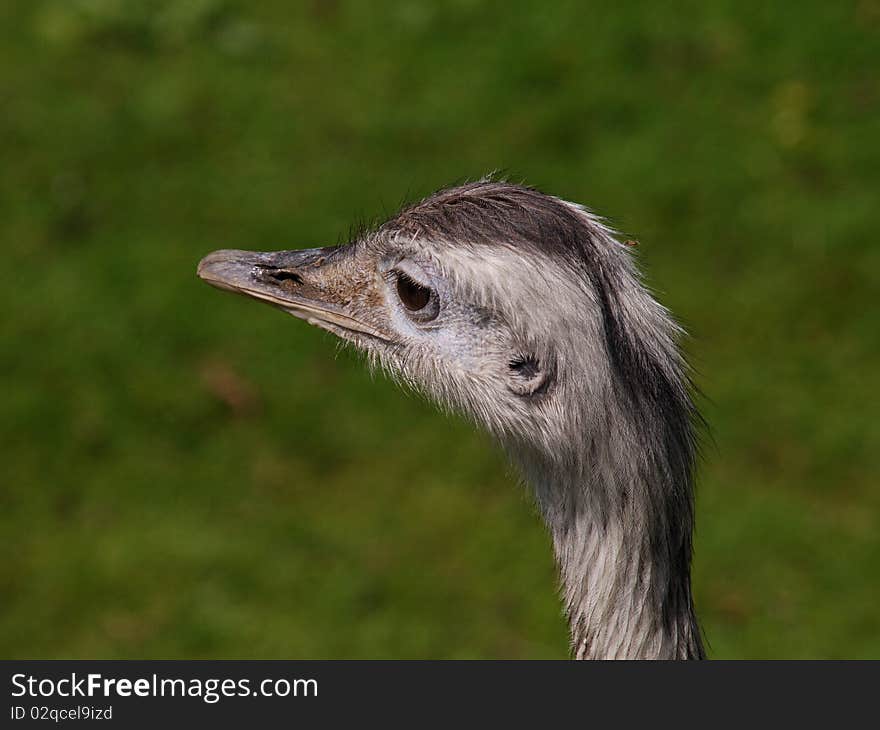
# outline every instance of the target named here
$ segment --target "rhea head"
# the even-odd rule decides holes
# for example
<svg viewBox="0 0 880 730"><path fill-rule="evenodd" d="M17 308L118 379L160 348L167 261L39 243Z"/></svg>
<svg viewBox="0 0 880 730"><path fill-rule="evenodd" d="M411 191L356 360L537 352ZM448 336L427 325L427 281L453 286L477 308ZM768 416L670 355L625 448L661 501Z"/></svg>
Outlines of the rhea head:
<svg viewBox="0 0 880 730"><path fill-rule="evenodd" d="M560 567L576 656L596 654L614 632L610 601L626 612L633 603L648 602L655 609L642 628L652 636L630 638L619 651L633 656L635 645L677 653L661 630L669 623L673 633L689 632L677 614L692 614L689 578L691 526L692 409L685 370L675 342L679 329L641 284L628 250L602 222L583 208L523 186L486 180L437 192L344 246L260 253L227 249L210 254L199 264L199 276L212 285L261 300L328 331L357 348L400 381L445 407L467 416L496 436L535 488L538 503L551 531ZM624 551L635 557L632 570L614 578L593 575L596 561L619 561ZM699 653L699 638L687 637L693 653ZM686 575L671 588L669 574Z"/></svg>

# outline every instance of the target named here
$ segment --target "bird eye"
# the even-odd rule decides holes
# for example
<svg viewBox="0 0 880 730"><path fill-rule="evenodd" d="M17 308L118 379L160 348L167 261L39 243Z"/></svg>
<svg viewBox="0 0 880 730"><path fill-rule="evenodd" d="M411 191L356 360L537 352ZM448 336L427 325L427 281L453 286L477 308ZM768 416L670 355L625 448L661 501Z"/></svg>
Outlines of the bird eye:
<svg viewBox="0 0 880 730"><path fill-rule="evenodd" d="M397 279L397 292L400 299L404 306L413 313L422 310L430 303L432 292L430 289L419 284L404 274L399 273Z"/></svg>

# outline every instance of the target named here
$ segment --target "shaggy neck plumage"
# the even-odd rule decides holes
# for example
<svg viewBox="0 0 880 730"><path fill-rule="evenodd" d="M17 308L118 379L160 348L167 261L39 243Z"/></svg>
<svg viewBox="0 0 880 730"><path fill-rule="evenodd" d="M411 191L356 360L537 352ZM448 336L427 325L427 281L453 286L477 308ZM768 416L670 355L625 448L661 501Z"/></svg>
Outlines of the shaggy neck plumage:
<svg viewBox="0 0 880 730"><path fill-rule="evenodd" d="M578 659L675 659L702 658L703 652L691 596L690 577L690 520L678 530L671 525L681 523L680 505L652 496L658 489L644 473L633 477L625 464L618 464L615 477L614 456L606 452L607 444L594 443L585 449L592 458L599 457L604 464L594 473L588 470L563 473L533 462L526 470L534 487L542 513L550 531L559 568L566 615L570 623L573 656Z"/></svg>
<svg viewBox="0 0 880 730"><path fill-rule="evenodd" d="M535 489L538 502L551 534L559 567L566 613L571 627L572 651L576 658L703 658L704 654L692 598L690 577L693 527L693 474L696 448L693 422L700 420L692 402L686 367L675 343L678 327L642 286L628 256L607 236L592 239L600 253L592 274L601 324L604 355L594 361L608 363L603 377L594 371L580 379L600 378L604 384L590 398L576 397L574 383L566 383L565 402L587 404L585 412L567 414L565 423L560 424L558 444L568 444L566 451L523 451L515 457Z"/></svg>

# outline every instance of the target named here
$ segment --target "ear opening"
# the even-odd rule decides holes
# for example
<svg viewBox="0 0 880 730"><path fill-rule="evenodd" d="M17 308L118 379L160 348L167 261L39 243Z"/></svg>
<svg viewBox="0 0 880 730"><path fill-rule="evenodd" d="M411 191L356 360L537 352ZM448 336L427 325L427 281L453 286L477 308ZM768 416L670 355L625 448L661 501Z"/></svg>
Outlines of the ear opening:
<svg viewBox="0 0 880 730"><path fill-rule="evenodd" d="M526 396L532 396L544 391L549 381L548 374L536 356L529 354L518 354L508 362L508 388L517 395Z"/></svg>

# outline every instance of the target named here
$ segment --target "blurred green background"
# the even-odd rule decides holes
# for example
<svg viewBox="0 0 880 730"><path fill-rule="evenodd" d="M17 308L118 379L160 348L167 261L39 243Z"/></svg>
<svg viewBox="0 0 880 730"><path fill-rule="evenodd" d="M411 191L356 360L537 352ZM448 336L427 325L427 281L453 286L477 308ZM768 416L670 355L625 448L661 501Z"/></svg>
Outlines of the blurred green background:
<svg viewBox="0 0 880 730"><path fill-rule="evenodd" d="M4 0L0 6L0 301L2 484L0 488L0 655L9 658L157 658L566 657L567 643L548 540L529 500L487 438L369 374L326 335L264 306L217 292L195 279L197 259L212 248L296 248L345 241L351 223L390 212L405 198L498 168L560 196L590 205L635 239L651 283L692 332L691 352L714 437L700 471L695 579L698 606L712 657L880 657L880 311L880 0L786 3L710 0L677 3L455 2Z"/></svg>

